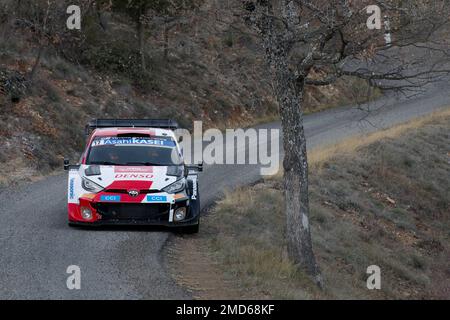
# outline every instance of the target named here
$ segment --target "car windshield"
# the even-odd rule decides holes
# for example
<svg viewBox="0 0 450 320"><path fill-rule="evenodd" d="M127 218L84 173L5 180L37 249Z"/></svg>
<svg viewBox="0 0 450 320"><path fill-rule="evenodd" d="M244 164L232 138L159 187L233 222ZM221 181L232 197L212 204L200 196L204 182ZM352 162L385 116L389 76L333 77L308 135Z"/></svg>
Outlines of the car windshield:
<svg viewBox="0 0 450 320"><path fill-rule="evenodd" d="M166 166L181 165L181 160L177 150L175 142L171 138L165 137L100 137L94 139L91 145L86 164L109 165L157 166Z"/></svg>

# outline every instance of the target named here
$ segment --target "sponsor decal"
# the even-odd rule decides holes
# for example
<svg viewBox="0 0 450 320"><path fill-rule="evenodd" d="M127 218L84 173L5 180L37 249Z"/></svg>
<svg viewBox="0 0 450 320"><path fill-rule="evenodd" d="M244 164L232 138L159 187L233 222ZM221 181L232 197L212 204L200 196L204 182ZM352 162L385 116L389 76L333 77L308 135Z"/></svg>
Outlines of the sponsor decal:
<svg viewBox="0 0 450 320"><path fill-rule="evenodd" d="M90 199L94 199L96 195L97 194L93 194L89 193L90 194L84 194L80 197L83 198Z"/></svg>
<svg viewBox="0 0 450 320"><path fill-rule="evenodd" d="M153 173L153 167L147 166L143 166L135 167L137 166L132 167L126 166L116 166L114 170L116 174L117 173Z"/></svg>
<svg viewBox="0 0 450 320"><path fill-rule="evenodd" d="M115 174L115 179L151 179L155 176L152 174L134 173L121 173L119 174Z"/></svg>
<svg viewBox="0 0 450 320"><path fill-rule="evenodd" d="M119 195L102 195L100 198L101 201L112 202L120 202L121 200L121 196Z"/></svg>
<svg viewBox="0 0 450 320"><path fill-rule="evenodd" d="M167 198L166 196L152 195L148 195L147 197L147 201L150 202L167 202Z"/></svg>
<svg viewBox="0 0 450 320"><path fill-rule="evenodd" d="M158 146L175 147L175 142L170 139L155 139L151 138L133 137L128 138L112 137L104 138L95 139L92 143L92 147L100 146L105 145L143 145Z"/></svg>
<svg viewBox="0 0 450 320"><path fill-rule="evenodd" d="M193 190L191 198L193 200L197 200L197 178L195 175L192 179L193 185Z"/></svg>
<svg viewBox="0 0 450 320"><path fill-rule="evenodd" d="M174 197L175 201L176 200L187 198L185 194L181 193L177 194L175 194Z"/></svg>
<svg viewBox="0 0 450 320"><path fill-rule="evenodd" d="M71 178L69 182L69 196L70 200L73 200L75 197L74 186L75 178Z"/></svg>

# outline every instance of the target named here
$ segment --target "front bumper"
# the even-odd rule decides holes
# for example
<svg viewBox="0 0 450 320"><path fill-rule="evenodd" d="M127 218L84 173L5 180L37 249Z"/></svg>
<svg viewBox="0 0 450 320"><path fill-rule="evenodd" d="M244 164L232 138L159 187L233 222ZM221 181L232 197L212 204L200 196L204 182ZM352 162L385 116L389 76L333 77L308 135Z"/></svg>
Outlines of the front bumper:
<svg viewBox="0 0 450 320"><path fill-rule="evenodd" d="M96 201L102 197L97 196L93 198L85 197L80 198L78 204L73 204L69 203L68 207L69 215L69 223L75 225L93 226L98 225L148 225L171 226L176 227L194 225L198 223L199 214L198 210L193 210L188 197L181 197L168 202L152 203L130 202L112 202ZM174 212L181 207L186 208L186 216L184 220L180 221L174 221ZM92 218L88 220L84 219L81 214L82 208L88 208L92 213Z"/></svg>
<svg viewBox="0 0 450 320"><path fill-rule="evenodd" d="M79 221L73 221L69 219L69 224L79 226L89 226L93 227L100 226L152 226L175 227L180 227L191 226L195 225L199 223L199 215L196 216L189 219L186 219L181 222L156 221L148 220L143 221L141 220L98 220L93 222Z"/></svg>

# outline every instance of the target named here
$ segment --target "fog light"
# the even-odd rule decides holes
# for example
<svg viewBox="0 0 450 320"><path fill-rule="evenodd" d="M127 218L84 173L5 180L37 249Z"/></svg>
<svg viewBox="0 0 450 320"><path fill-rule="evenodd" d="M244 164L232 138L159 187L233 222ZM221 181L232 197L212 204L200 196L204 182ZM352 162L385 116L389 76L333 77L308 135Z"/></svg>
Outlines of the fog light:
<svg viewBox="0 0 450 320"><path fill-rule="evenodd" d="M83 219L87 220L91 220L92 218L92 211L88 208L81 208L81 214Z"/></svg>
<svg viewBox="0 0 450 320"><path fill-rule="evenodd" d="M185 219L186 215L186 209L185 207L181 207L181 208L176 209L174 215L174 220L176 221L180 221Z"/></svg>

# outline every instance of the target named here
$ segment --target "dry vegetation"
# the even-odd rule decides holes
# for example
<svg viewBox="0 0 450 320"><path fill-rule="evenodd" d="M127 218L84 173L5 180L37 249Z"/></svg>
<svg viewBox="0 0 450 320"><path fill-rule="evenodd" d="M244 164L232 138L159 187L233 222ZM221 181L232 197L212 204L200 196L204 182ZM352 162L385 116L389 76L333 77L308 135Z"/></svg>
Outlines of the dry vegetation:
<svg viewBox="0 0 450 320"><path fill-rule="evenodd" d="M277 107L271 94L271 86L262 61L260 45L254 38L234 28L241 23L226 10L226 4L211 0L205 0L198 11L184 13L168 32L168 57L163 56L163 26L157 21L145 30L145 54L148 69L145 73L136 65L137 43L133 24L124 15L104 13L102 28L95 15L87 13L83 18L82 32L52 36L43 53L41 64L32 84L26 90L10 89L11 78L19 88L30 72L35 61L38 49L35 32L15 16L7 12L2 6L11 1L0 0L0 137L1 141L0 158L2 164L0 186L8 181L19 181L41 174L46 174L59 167L64 155L76 160L84 142L83 127L88 119L98 117L168 117L177 119L184 127L190 127L193 120L204 120L204 126L236 127L277 118ZM342 81L334 85L308 91L307 103L309 111L355 102L367 86L363 82L349 83ZM65 27L64 9L50 27L58 31ZM65 2L58 2L59 9L63 8ZM218 20L216 12L221 12Z"/></svg>
<svg viewBox="0 0 450 320"><path fill-rule="evenodd" d="M448 263L450 257L450 153L449 144L450 112L448 111L370 135L365 139L351 139L336 146L312 152L311 185L311 220L314 248L325 279L325 290L320 291L286 259L284 236L283 198L281 180L279 176L246 188L231 192L203 219L202 230L198 236L185 236L174 239L175 254L170 259L182 259L177 265L189 265L179 277L183 285L190 287L198 298L223 298L232 282L240 294L233 297L300 299L324 298L343 299L420 299L425 298L450 299L450 287ZM366 290L366 267L373 264L380 265L382 272L382 290ZM198 265L207 262L223 272L217 274L214 291L205 279ZM226 286L216 286L219 278L225 279ZM195 261L191 260L192 250L196 250Z"/></svg>

